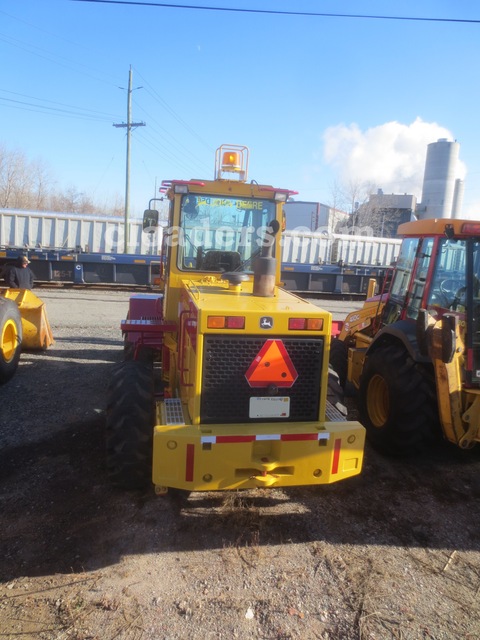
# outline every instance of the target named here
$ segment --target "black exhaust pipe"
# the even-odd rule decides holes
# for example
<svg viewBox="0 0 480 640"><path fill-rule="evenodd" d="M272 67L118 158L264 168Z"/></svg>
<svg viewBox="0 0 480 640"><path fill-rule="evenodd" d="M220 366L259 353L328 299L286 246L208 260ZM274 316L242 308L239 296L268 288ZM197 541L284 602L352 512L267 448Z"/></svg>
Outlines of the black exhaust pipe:
<svg viewBox="0 0 480 640"><path fill-rule="evenodd" d="M273 220L266 230L262 243L261 254L255 261L253 267L254 274L253 287L253 295L263 297L273 297L275 293L276 261L272 254L274 245L275 237L281 227L277 220Z"/></svg>

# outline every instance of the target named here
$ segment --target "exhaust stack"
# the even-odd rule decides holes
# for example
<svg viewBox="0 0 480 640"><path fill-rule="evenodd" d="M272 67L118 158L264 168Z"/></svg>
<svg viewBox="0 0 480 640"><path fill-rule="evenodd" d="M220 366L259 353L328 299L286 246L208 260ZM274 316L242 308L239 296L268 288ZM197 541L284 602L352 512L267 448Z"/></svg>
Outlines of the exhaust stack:
<svg viewBox="0 0 480 640"><path fill-rule="evenodd" d="M254 265L253 295L263 297L273 297L275 292L276 266L276 259L272 256L275 237L281 227L277 220L273 220L270 224L266 231L263 239L263 243L260 256L255 260Z"/></svg>

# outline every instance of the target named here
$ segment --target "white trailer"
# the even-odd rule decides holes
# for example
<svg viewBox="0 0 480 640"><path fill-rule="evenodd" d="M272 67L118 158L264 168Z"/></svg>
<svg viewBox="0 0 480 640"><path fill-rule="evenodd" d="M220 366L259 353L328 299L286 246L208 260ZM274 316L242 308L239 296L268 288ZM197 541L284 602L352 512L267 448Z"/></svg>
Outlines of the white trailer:
<svg viewBox="0 0 480 640"><path fill-rule="evenodd" d="M28 253L38 281L59 281L79 283L94 283L153 284L160 260L161 242L163 230L161 226L150 233L143 232L143 219L130 219L128 253L124 253L124 217L67 214L6 209L0 209L0 266L21 253ZM401 241L396 239L344 235L298 229L285 231L282 236L282 278L287 288L299 291L317 291L321 293L364 293L369 277L383 278L383 271L396 260Z"/></svg>
<svg viewBox="0 0 480 640"><path fill-rule="evenodd" d="M282 234L283 245L282 262L290 264L336 264L388 266L395 262L398 256L401 239L381 238L369 236L357 236L300 231L287 231Z"/></svg>
<svg viewBox="0 0 480 640"><path fill-rule="evenodd" d="M0 247L16 247L73 250L89 253L124 253L124 217L85 215L5 209L0 209ZM129 224L129 239L128 254L158 254L161 231L154 233L143 233L142 219L130 219Z"/></svg>

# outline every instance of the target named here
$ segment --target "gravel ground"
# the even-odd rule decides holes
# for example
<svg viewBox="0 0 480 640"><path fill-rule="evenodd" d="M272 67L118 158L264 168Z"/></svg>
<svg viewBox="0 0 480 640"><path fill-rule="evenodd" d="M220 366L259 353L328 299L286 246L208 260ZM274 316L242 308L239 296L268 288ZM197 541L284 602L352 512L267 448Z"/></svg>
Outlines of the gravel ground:
<svg viewBox="0 0 480 640"><path fill-rule="evenodd" d="M480 454L476 451L463 453L441 444L422 459L388 461L367 447L363 474L358 478L318 489L258 490L241 493L192 494L188 501L155 497L153 493L117 492L107 482L104 460L103 430L106 387L112 364L123 357L119 325L127 310L129 293L80 289L36 290L45 301L56 342L46 353L24 353L16 376L0 389L2 406L0 432L0 502L3 519L0 534L0 638L193 640L230 639L417 640L480 639L480 583L479 482ZM329 303L335 316L340 317L351 304ZM355 418L355 405L350 398L350 412Z"/></svg>

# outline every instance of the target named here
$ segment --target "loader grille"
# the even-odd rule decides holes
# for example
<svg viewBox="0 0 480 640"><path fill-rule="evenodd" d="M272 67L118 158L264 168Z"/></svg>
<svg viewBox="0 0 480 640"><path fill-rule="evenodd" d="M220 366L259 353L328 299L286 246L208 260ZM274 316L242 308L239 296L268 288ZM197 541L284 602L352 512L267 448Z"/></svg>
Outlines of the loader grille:
<svg viewBox="0 0 480 640"><path fill-rule="evenodd" d="M249 401L251 397L266 396L272 395L268 388L251 388L244 376L267 339L263 336L228 336L206 335L204 341L204 356L202 382L201 423L225 423L278 421L278 418L257 420L249 418ZM314 421L318 419L320 385L324 344L324 337L312 338L289 338L268 335L268 337L281 339L298 373L298 377L292 388L280 388L277 395L290 397L290 416L284 421Z"/></svg>

